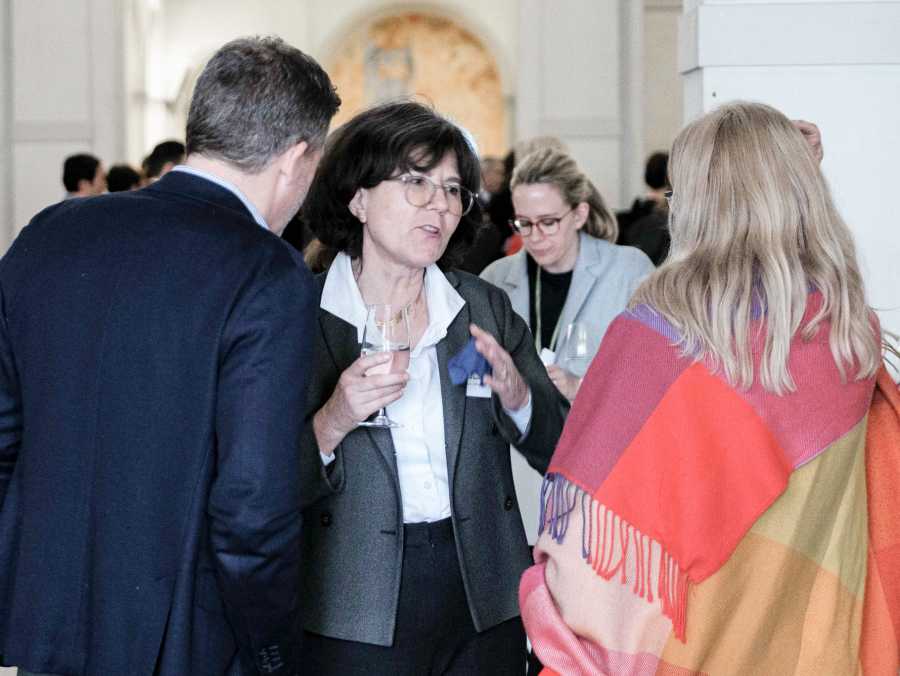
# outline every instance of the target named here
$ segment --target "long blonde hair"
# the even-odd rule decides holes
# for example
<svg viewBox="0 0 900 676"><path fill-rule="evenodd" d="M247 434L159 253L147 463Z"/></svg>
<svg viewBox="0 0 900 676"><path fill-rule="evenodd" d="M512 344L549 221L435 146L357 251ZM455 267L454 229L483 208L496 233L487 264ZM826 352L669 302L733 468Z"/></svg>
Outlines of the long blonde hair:
<svg viewBox="0 0 900 676"><path fill-rule="evenodd" d="M669 167L674 192L670 219L671 247L667 261L637 290L630 305L646 303L656 309L680 331L684 353L709 360L734 385L747 389L754 381L751 328L754 316L764 315L764 344L759 367L760 382L766 389L780 394L796 389L787 365L792 339L799 330L803 339L811 339L822 321L830 320L829 345L836 365L845 380L849 369L857 379L872 376L880 364L880 338L874 331L850 231L835 208L827 184L803 136L783 114L766 105L738 101L724 106L689 124L674 141ZM801 327L811 286L821 292L822 304L809 322Z"/></svg>
<svg viewBox="0 0 900 676"><path fill-rule="evenodd" d="M588 204L589 212L583 230L586 234L615 243L618 233L617 221L606 206L602 197L597 189L581 170L575 160L569 155L553 147L544 147L528 154L516 163L511 182L511 190L520 185L536 184L540 183L553 185L558 189L565 202L574 207L583 202Z"/></svg>

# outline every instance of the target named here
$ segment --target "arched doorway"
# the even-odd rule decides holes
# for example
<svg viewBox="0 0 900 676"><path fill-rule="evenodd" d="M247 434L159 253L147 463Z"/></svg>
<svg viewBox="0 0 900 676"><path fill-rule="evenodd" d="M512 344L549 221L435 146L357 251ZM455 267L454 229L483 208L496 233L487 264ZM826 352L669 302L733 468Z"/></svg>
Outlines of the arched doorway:
<svg viewBox="0 0 900 676"><path fill-rule="evenodd" d="M402 12L387 16L383 15L352 30L338 44L325 65L344 101L332 127L337 126L364 108L391 99L410 97L429 103L467 129L474 136L482 155L504 155L508 145L507 117L499 70L493 55L475 35L450 19L420 12Z"/></svg>

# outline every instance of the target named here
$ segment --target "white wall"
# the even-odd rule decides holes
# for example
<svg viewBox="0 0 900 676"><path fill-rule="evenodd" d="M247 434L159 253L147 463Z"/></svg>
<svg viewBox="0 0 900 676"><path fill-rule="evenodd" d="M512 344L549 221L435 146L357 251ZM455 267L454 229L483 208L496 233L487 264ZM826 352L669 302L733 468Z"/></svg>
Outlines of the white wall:
<svg viewBox="0 0 900 676"><path fill-rule="evenodd" d="M186 88L215 50L229 39L251 34L275 34L308 53L326 66L343 37L361 23L398 10L431 12L452 19L478 36L495 55L501 72L505 93L509 98L514 88L518 27L518 0L493 0L489 4L476 0L428 0L417 2L403 2L387 0L310 0L303 2L276 0L255 3L242 0L164 0L149 31L151 44L147 54L146 88L147 92L142 147L131 151L133 161L137 161L159 140L169 137L182 137L186 104Z"/></svg>
<svg viewBox="0 0 900 676"><path fill-rule="evenodd" d="M0 155L0 216L3 220L0 239L5 246L38 210L59 200L64 194L61 178L62 162L66 155L76 152L92 152L107 162L123 158L125 145L124 96L121 51L121 4L115 0L47 0L37 3L26 0L12 0L3 4L0 26L0 50L4 54L1 88L3 94L0 142L3 151Z"/></svg>
<svg viewBox="0 0 900 676"><path fill-rule="evenodd" d="M682 95L683 85L678 66L678 25L682 10L681 0L646 0L645 5L643 40L643 151L644 159L651 153L659 150L668 151L675 137L683 125L682 114Z"/></svg>
<svg viewBox="0 0 900 676"><path fill-rule="evenodd" d="M633 87L640 76L640 65L633 63L631 47L637 33L631 29L634 21L640 21L640 6L628 1L598 0L589 3L578 0L521 0L519 17L520 37L518 81L516 104L516 135L521 139L537 135L556 135L564 141L603 194L614 205L621 205L630 195L636 174L624 159L640 145L640 124L630 126L641 109L632 103L641 90Z"/></svg>
<svg viewBox="0 0 900 676"><path fill-rule="evenodd" d="M900 2L822 2L723 0L716 2L693 0L694 9L686 8L682 26L681 69L688 78L685 94L685 113L687 120L730 99L741 98L769 103L792 117L815 121L823 132L825 151L823 166L840 211L855 235L871 305L878 309L884 327L900 332L900 222L896 207L897 159L900 155Z"/></svg>

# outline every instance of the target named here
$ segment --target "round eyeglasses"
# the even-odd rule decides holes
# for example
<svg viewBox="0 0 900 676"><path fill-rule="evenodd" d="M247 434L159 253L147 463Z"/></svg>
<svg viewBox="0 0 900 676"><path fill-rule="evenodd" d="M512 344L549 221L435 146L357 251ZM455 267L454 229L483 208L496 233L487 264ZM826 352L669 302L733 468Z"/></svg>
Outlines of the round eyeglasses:
<svg viewBox="0 0 900 676"><path fill-rule="evenodd" d="M509 220L509 225L519 232L523 237L527 237L531 235L533 228L537 227L543 235L547 236L555 234L559 229L560 222L568 215L574 211L575 206L563 214L557 217L543 217L534 221L523 218L518 218Z"/></svg>
<svg viewBox="0 0 900 676"><path fill-rule="evenodd" d="M386 180L401 182L404 186L404 195L409 204L416 207L425 207L433 200L436 193L439 188L443 191L448 211L455 216L464 216L471 210L475 201L475 195L465 187L457 183L448 183L439 185L426 176L417 174L403 174Z"/></svg>

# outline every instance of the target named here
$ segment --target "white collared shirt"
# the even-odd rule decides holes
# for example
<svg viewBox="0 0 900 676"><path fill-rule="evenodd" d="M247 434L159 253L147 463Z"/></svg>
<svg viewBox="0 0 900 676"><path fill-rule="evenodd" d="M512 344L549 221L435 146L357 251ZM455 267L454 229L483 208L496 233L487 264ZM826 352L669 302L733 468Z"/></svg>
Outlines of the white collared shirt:
<svg viewBox="0 0 900 676"><path fill-rule="evenodd" d="M232 183L220 177L205 171L186 165L177 165L171 170L181 172L205 179L214 183L234 194L243 204L247 209L255 222L266 230L270 229L267 223L262 215L253 203Z"/></svg>
<svg viewBox="0 0 900 676"><path fill-rule="evenodd" d="M417 345L411 349L409 371L410 378L402 397L387 407L388 416L403 426L390 429L395 447L404 523L431 522L451 516L451 508L440 377L436 346L447 334L448 328L466 302L452 286L438 267L433 264L426 268L424 294L428 310L429 323ZM355 326L361 343L366 316L366 307L354 277L349 256L340 252L328 271L320 304L321 308ZM531 399L529 394L528 404L518 411L508 413L523 435L531 419ZM322 456L326 465L334 456Z"/></svg>

